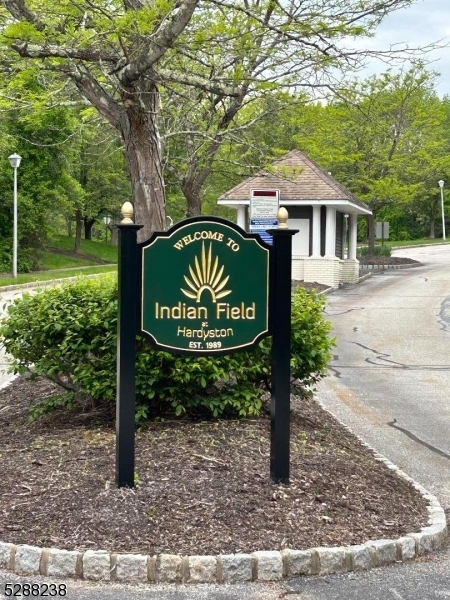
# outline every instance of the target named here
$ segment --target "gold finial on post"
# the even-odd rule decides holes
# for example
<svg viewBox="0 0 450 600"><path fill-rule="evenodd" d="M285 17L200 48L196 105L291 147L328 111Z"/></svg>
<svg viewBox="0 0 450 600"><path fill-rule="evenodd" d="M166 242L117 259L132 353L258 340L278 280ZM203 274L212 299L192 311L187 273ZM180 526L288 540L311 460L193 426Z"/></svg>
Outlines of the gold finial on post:
<svg viewBox="0 0 450 600"><path fill-rule="evenodd" d="M134 224L133 217L134 209L133 211L133 206L130 201L129 203L128 201L122 205L121 210L121 215L122 217L121 224Z"/></svg>
<svg viewBox="0 0 450 600"><path fill-rule="evenodd" d="M288 228L288 223L287 225L288 217L288 212L284 207L280 207L277 214L278 225L278 229L284 229Z"/></svg>

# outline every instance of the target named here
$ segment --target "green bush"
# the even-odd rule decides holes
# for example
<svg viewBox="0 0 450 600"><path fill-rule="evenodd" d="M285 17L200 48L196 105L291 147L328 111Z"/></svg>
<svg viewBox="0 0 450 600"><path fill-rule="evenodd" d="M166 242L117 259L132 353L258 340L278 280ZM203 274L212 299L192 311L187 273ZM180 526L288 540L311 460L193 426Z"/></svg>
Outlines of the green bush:
<svg viewBox="0 0 450 600"><path fill-rule="evenodd" d="M397 232L395 236L395 239L392 235L391 238L392 240L403 241L409 241L411 238L410 232L402 230L398 232Z"/></svg>
<svg viewBox="0 0 450 600"><path fill-rule="evenodd" d="M116 393L117 289L114 276L93 280L84 280L41 291L33 295L25 294L11 305L0 326L0 338L7 353L13 357L12 370L17 373L33 372L55 381L70 393L57 402L51 400L49 405L37 407L33 414L37 416L57 406L73 406L81 403L88 407L109 401L112 411ZM186 414L207 417L248 416L260 414L262 406L262 397L270 383L270 339L266 338L252 351L216 357L181 356L153 350L144 338L138 338L138 351L136 367L137 420L171 415L180 416ZM330 324L323 319L324 299L299 287L293 294L292 326L292 376L305 386L317 382L325 373L334 341L329 336Z"/></svg>
<svg viewBox="0 0 450 600"><path fill-rule="evenodd" d="M390 245L386 244L381 244L383 245L375 245L374 250L374 256L391 256L391 252L392 248ZM367 246L361 246L358 250L358 255L361 256L365 256L369 255L369 250Z"/></svg>
<svg viewBox="0 0 450 600"><path fill-rule="evenodd" d="M39 269L40 267L41 252L34 248L24 247L19 244L17 262L17 269L19 273L28 273ZM13 245L12 240L4 238L0 242L0 273L9 273L12 271L13 255Z"/></svg>

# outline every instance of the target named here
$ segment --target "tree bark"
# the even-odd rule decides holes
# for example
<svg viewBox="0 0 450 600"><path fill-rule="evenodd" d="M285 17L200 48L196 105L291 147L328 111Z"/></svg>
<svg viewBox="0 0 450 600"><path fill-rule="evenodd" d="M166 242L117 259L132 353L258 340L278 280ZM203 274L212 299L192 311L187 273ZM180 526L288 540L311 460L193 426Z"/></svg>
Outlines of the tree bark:
<svg viewBox="0 0 450 600"><path fill-rule="evenodd" d="M437 198L433 198L431 203L429 215L430 219L430 237L431 239L435 239L435 234L436 234L435 230L436 220L436 213L438 208L439 202Z"/></svg>
<svg viewBox="0 0 450 600"><path fill-rule="evenodd" d="M430 239L435 239L435 217L433 213L430 217L430 233L429 235Z"/></svg>
<svg viewBox="0 0 450 600"><path fill-rule="evenodd" d="M122 137L132 188L134 211L134 222L145 226L138 232L138 241L146 240L155 230L163 231L165 224L165 189L162 168L162 155L160 139L157 121L159 106L159 92L156 84L148 80L143 80L137 86L123 92L123 103L126 109L121 112L118 128Z"/></svg>
<svg viewBox="0 0 450 600"><path fill-rule="evenodd" d="M114 224L111 224L107 226L111 233L111 239L110 244L113 246L118 246L118 231Z"/></svg>
<svg viewBox="0 0 450 600"><path fill-rule="evenodd" d="M73 231L73 216L71 215L65 215L66 224L67 228L67 235L70 237L72 237Z"/></svg>
<svg viewBox="0 0 450 600"><path fill-rule="evenodd" d="M75 240L74 251L75 253L79 253L81 249L81 239L82 235L83 221L82 214L80 209L77 209L76 212L75 216L76 220L76 225Z"/></svg>
<svg viewBox="0 0 450 600"><path fill-rule="evenodd" d="M84 219L84 238L87 240L92 240L92 230L93 226L95 223L95 219L89 218L85 216Z"/></svg>
<svg viewBox="0 0 450 600"><path fill-rule="evenodd" d="M376 211L372 209L372 215L367 215L367 221L368 243L368 255L373 256L375 252L375 233Z"/></svg>
<svg viewBox="0 0 450 600"><path fill-rule="evenodd" d="M186 217L192 217L201 215L202 205L201 192L201 188L195 184L195 180L191 181L184 179L181 183L181 188L187 202L187 208Z"/></svg>

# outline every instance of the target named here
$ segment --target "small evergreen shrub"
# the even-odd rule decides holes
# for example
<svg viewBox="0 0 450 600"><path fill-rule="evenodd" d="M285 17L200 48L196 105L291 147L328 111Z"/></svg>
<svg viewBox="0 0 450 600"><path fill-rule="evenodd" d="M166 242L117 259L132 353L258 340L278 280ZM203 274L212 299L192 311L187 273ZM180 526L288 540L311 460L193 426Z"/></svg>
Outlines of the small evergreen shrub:
<svg viewBox="0 0 450 600"><path fill-rule="evenodd" d="M44 405L35 407L32 418L58 407L71 408L76 405L93 406L106 401L114 408L116 393L117 289L114 275L97 279L82 280L30 294L25 294L9 306L7 314L0 325L0 339L12 360L12 370L17 373L32 372L46 377L59 384L67 392L58 399L48 399ZM138 337L137 344L138 350L136 366L137 420L166 416L192 415L206 417L252 416L260 414L263 394L270 386L270 338L266 338L252 351L216 357L181 356L153 350L144 338ZM292 377L301 381L302 386L313 384L325 375L334 340L329 337L331 326L323 317L324 299L300 287L293 293L292 308Z"/></svg>
<svg viewBox="0 0 450 600"><path fill-rule="evenodd" d="M391 256L392 247L386 243L381 245L375 245L373 256ZM367 246L361 246L358 251L358 256L369 256L369 250Z"/></svg>

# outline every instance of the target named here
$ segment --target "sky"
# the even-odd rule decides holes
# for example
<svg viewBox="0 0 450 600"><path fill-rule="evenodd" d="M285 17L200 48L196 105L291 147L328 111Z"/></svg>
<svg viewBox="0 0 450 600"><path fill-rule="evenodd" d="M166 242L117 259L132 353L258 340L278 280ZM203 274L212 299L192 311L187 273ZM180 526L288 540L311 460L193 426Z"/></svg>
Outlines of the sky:
<svg viewBox="0 0 450 600"><path fill-rule="evenodd" d="M365 38L358 42L358 48L362 46L372 49L389 49L391 44L404 43L411 47L424 46L440 40L441 46L447 43L448 47L435 50L428 55L428 59L433 61L428 68L441 73L437 80L436 90L440 97L446 94L450 94L450 0L417 0L407 8L401 9L389 14L378 28L374 38ZM363 77L388 70L386 64L374 60L358 76Z"/></svg>

